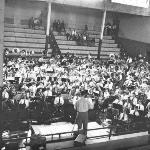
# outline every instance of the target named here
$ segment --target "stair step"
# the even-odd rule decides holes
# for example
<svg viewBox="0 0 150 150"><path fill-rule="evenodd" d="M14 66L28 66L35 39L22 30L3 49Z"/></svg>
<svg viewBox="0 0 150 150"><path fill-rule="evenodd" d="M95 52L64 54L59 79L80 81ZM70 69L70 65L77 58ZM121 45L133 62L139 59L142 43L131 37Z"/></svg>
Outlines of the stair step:
<svg viewBox="0 0 150 150"><path fill-rule="evenodd" d="M23 48L27 51L33 51L39 53L41 53L45 50L41 48L42 49L34 48ZM6 47L6 46L3 48L9 48L10 51L11 49L11 51L15 48L17 47ZM48 51L50 54L52 51L52 49L49 48ZM23 49L18 48L21 50Z"/></svg>
<svg viewBox="0 0 150 150"><path fill-rule="evenodd" d="M25 57L42 57L44 55L41 53L38 54L28 55ZM12 58L17 57L22 56L19 54L15 54L11 53L6 56L8 57L14 57ZM49 53L48 52L47 57L51 57L51 53Z"/></svg>
<svg viewBox="0 0 150 150"><path fill-rule="evenodd" d="M118 46L118 44L105 43L102 43L102 47L109 48L107 47L111 48L109 47L113 48L117 48Z"/></svg>
<svg viewBox="0 0 150 150"><path fill-rule="evenodd" d="M103 39L106 40L112 40L112 36L103 36Z"/></svg>
<svg viewBox="0 0 150 150"><path fill-rule="evenodd" d="M97 51L83 50L79 50L65 49L60 49L62 53L69 53L67 52L71 53L78 54L82 54L86 55L84 54L88 55L90 53L94 55L97 55L98 52Z"/></svg>
<svg viewBox="0 0 150 150"><path fill-rule="evenodd" d="M15 28L29 29L28 25L24 25L16 24L10 24L6 23L5 22L4 27ZM39 27L39 29L35 29L35 30L39 30L40 28L40 30L44 30L44 27Z"/></svg>
<svg viewBox="0 0 150 150"><path fill-rule="evenodd" d="M25 43L35 43L40 44L38 43L42 44L40 43L45 44L45 39L43 38L44 39L39 39L27 38L13 37L4 37L4 42L18 42L22 43L20 42Z"/></svg>
<svg viewBox="0 0 150 150"><path fill-rule="evenodd" d="M109 56L107 55L102 55L101 54L100 59L106 59L104 60L109 59Z"/></svg>
<svg viewBox="0 0 150 150"><path fill-rule="evenodd" d="M55 36L55 39L58 40L65 40L66 41L67 40L66 36Z"/></svg>
<svg viewBox="0 0 150 150"><path fill-rule="evenodd" d="M40 44L28 43L24 43L10 42L4 42L4 46L6 47L10 47L23 48L36 48L40 49L43 48L44 49L45 48L45 44Z"/></svg>
<svg viewBox="0 0 150 150"><path fill-rule="evenodd" d="M97 51L98 49L98 47L92 47L82 46L78 46L64 45L59 45L59 48L62 49L66 49L79 50L86 50Z"/></svg>
<svg viewBox="0 0 150 150"><path fill-rule="evenodd" d="M36 30L30 29L16 28L11 28L5 27L4 30L6 32L10 32L23 33L37 34L45 34L45 31L43 30Z"/></svg>
<svg viewBox="0 0 150 150"><path fill-rule="evenodd" d="M55 39L58 40L67 40L66 36L62 35L55 35ZM109 40L111 40L110 42L114 42L114 40L112 41L112 37L110 36L104 36L103 39L105 42ZM96 42L99 42L99 38L95 38Z"/></svg>
<svg viewBox="0 0 150 150"><path fill-rule="evenodd" d="M58 44L63 45L77 45L77 42L75 41L67 41L61 40L57 40L57 44L60 45Z"/></svg>
<svg viewBox="0 0 150 150"><path fill-rule="evenodd" d="M77 42L75 41L69 41L57 40L57 44L60 45L67 45L74 46L78 46ZM97 43L90 45L93 47L98 46L95 44ZM88 45L88 47L89 47L89 46Z"/></svg>
<svg viewBox="0 0 150 150"><path fill-rule="evenodd" d="M92 30L88 30L88 32L90 35L94 35L97 36L98 35L99 36L100 35L100 31ZM76 29L77 33L82 33L83 31L83 29ZM54 35L58 35L58 32L54 31L53 32ZM66 32L67 31L70 29L66 28ZM64 32L60 32L63 34L64 34ZM73 31L73 28L70 30Z"/></svg>
<svg viewBox="0 0 150 150"><path fill-rule="evenodd" d="M35 38L41 39L46 38L46 35L35 34L25 33L20 33L8 32L4 32L4 37L20 37L29 38L33 38L37 39Z"/></svg>
<svg viewBox="0 0 150 150"><path fill-rule="evenodd" d="M115 51L117 52L107 52L109 51L105 52L107 51L103 51L99 54L102 55L108 55L108 56L113 53L113 54L117 54L117 56L120 52Z"/></svg>
<svg viewBox="0 0 150 150"><path fill-rule="evenodd" d="M101 51L120 51L120 48L107 48L103 47L102 46Z"/></svg>
<svg viewBox="0 0 150 150"><path fill-rule="evenodd" d="M103 39L102 42L105 43L115 43L115 40L109 39Z"/></svg>

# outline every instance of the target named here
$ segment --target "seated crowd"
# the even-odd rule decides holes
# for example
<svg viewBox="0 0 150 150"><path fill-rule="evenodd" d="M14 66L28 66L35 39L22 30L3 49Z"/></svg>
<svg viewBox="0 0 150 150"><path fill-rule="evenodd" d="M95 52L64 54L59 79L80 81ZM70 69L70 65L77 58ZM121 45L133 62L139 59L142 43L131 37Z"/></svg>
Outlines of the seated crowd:
<svg viewBox="0 0 150 150"><path fill-rule="evenodd" d="M26 58L16 58L10 59L3 65L4 81L4 85L2 94L3 100L3 111L18 109L18 105L20 109L30 109L31 106L33 110L34 109L39 109L42 111L48 109L48 104L56 106L56 110L60 112L64 109L70 104L73 106L80 96L80 91L86 91L87 97L90 101L96 101L94 109L98 112L107 112L107 118L112 120L116 118L121 121L125 122L129 120L129 118L133 119L150 118L150 74L149 65L143 58L133 59L129 57L121 59L120 57L112 54L107 62L103 62L94 58L90 55L86 57L78 57L71 54L66 54L64 55L57 55L48 59L42 58L38 59ZM72 115L73 108L69 112L65 112L68 116L68 114Z"/></svg>
<svg viewBox="0 0 150 150"><path fill-rule="evenodd" d="M109 22L105 24L104 31L104 35L108 36L112 36L113 38L113 39L117 40L118 36L119 28L120 21L118 20L113 20L113 23L112 24Z"/></svg>
<svg viewBox="0 0 150 150"><path fill-rule="evenodd" d="M76 29L72 29L70 28L66 29L65 26L65 25L64 21L60 22L60 20L54 20L53 25L53 31L57 31L60 35L63 31L65 33L67 40L72 40L77 42L77 45L94 46L95 44L95 38L91 38L89 35L88 31L88 27L86 24L84 28L81 32L77 32Z"/></svg>
<svg viewBox="0 0 150 150"><path fill-rule="evenodd" d="M29 17L28 23L28 27L31 29L36 29L36 27L40 28L38 27L42 26L42 23L40 18L31 17L30 19Z"/></svg>

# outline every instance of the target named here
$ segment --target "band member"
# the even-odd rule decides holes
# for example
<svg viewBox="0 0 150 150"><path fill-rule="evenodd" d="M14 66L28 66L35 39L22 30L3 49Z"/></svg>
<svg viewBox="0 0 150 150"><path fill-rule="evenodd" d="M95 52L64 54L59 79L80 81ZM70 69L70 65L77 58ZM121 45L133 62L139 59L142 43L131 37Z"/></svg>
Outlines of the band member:
<svg viewBox="0 0 150 150"><path fill-rule="evenodd" d="M94 103L92 103L89 101L88 100L86 97L85 91L82 91L81 93L81 97L79 99L75 104L75 109L77 112L77 118L76 116L78 127L78 131L81 130L82 126L83 123L83 132L86 136L87 135L87 131L88 119L88 111L89 109L93 109L94 107Z"/></svg>

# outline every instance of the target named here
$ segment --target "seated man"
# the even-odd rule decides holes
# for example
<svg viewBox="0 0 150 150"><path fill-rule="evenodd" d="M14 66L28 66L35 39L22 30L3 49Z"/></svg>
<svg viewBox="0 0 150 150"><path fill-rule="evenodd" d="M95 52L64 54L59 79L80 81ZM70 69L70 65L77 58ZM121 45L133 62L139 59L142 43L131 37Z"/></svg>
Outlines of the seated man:
<svg viewBox="0 0 150 150"><path fill-rule="evenodd" d="M108 35L108 36L112 34L112 27L110 23L108 23L105 25L105 29L104 30L106 35Z"/></svg>
<svg viewBox="0 0 150 150"><path fill-rule="evenodd" d="M34 30L36 26L39 27L40 27L40 22L39 18L34 18L33 23L34 27L33 25Z"/></svg>
<svg viewBox="0 0 150 150"><path fill-rule="evenodd" d="M72 36L71 37L72 31L71 33L71 28L68 28L70 29L66 31L66 36L67 40L71 40Z"/></svg>
<svg viewBox="0 0 150 150"><path fill-rule="evenodd" d="M76 30L74 29L73 28L72 35L72 40L76 40L77 34Z"/></svg>
<svg viewBox="0 0 150 150"><path fill-rule="evenodd" d="M110 104L109 105L106 112L106 118L103 123L104 126L109 126L111 124L113 119L114 119L113 110L113 106L114 105Z"/></svg>
<svg viewBox="0 0 150 150"><path fill-rule="evenodd" d="M135 121L135 120L139 118L140 114L138 110L138 107L136 106L135 105L134 110L130 110L130 113L129 113L131 120Z"/></svg>
<svg viewBox="0 0 150 150"><path fill-rule="evenodd" d="M30 29L33 29L34 27L34 19L35 18L31 17L28 22L28 25Z"/></svg>
<svg viewBox="0 0 150 150"><path fill-rule="evenodd" d="M119 119L120 121L127 122L128 121L128 117L127 110L128 109L124 108L122 113L120 114Z"/></svg>

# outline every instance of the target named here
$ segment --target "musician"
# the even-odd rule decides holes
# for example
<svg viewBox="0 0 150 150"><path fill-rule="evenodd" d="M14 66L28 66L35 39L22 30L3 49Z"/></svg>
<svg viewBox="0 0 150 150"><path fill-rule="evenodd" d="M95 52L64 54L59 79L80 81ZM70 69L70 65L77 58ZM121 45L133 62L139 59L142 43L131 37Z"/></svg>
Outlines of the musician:
<svg viewBox="0 0 150 150"><path fill-rule="evenodd" d="M25 92L21 94L23 95L22 96L19 102L21 108L28 108L29 106L30 100L29 95Z"/></svg>
<svg viewBox="0 0 150 150"><path fill-rule="evenodd" d="M140 100L136 106L138 107L138 110L143 111L144 111L144 106Z"/></svg>
<svg viewBox="0 0 150 150"><path fill-rule="evenodd" d="M61 97L61 93L57 93L59 94L55 97L54 104L57 105L61 105L61 107L64 103L64 100L62 96Z"/></svg>
<svg viewBox="0 0 150 150"><path fill-rule="evenodd" d="M49 97L52 96L52 89L49 88L51 87L47 87L45 91L44 90L44 95L45 97Z"/></svg>
<svg viewBox="0 0 150 150"><path fill-rule="evenodd" d="M35 97L36 92L37 90L36 83L34 82L30 83L33 84L29 87L30 95L31 97Z"/></svg>
<svg viewBox="0 0 150 150"><path fill-rule="evenodd" d="M128 109L124 108L122 113L120 114L119 119L121 121L127 122L128 121L128 117L127 110Z"/></svg>
<svg viewBox="0 0 150 150"><path fill-rule="evenodd" d="M41 88L37 89L37 91L35 95L37 100L38 100L38 102L42 101L40 102L44 101L44 97L43 90L44 89Z"/></svg>
<svg viewBox="0 0 150 150"><path fill-rule="evenodd" d="M6 108L7 106L8 101L9 97L9 93L7 92L7 88L5 87L2 93L2 109Z"/></svg>
<svg viewBox="0 0 150 150"><path fill-rule="evenodd" d="M135 106L133 111L132 109L129 114L133 115L134 116L139 117L140 115L138 110L138 106Z"/></svg>
<svg viewBox="0 0 150 150"><path fill-rule="evenodd" d="M82 90L80 99L76 102L74 106L76 111L77 111L77 117L78 131L81 130L82 126L83 123L83 131L85 135L87 135L87 131L88 119L88 111L89 109L93 109L94 107L94 103L90 103L86 97L86 94L84 90L83 92Z"/></svg>

